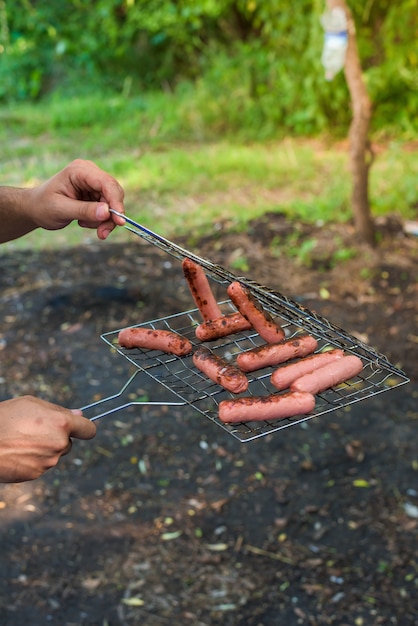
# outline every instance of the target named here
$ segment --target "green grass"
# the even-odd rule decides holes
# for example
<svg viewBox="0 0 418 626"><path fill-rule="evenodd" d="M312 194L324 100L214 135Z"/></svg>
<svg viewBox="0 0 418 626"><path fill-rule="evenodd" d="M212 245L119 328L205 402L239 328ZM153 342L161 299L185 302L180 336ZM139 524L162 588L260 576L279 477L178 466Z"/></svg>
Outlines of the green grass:
<svg viewBox="0 0 418 626"><path fill-rule="evenodd" d="M229 137L207 139L199 122L182 116L188 94L168 94L147 94L140 98L131 99L96 97L92 98L56 99L34 105L20 105L0 109L0 184L22 186L37 184L77 157L91 159L118 178L126 191L126 213L170 239L182 235L198 236L215 228L218 222L243 231L250 220L270 211L286 212L290 218L323 223L350 219L350 193L351 181L347 149L319 139L274 139L267 142L249 143ZM371 169L370 196L374 214L396 213L406 218L414 217L418 203L418 159L399 142L385 145ZM71 245L91 240L92 235L75 227L58 233L37 232L8 246L53 246ZM126 232L120 229L114 238L126 238Z"/></svg>

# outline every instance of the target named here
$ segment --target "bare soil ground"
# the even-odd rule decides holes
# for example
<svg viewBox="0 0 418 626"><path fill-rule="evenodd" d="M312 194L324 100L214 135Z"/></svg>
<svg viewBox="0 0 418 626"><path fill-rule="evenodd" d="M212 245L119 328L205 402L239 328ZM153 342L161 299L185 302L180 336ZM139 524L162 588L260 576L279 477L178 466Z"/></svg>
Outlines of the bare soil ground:
<svg viewBox="0 0 418 626"><path fill-rule="evenodd" d="M413 626L418 624L418 458L417 454L418 384L418 238L406 235L395 219L379 223L380 245L372 250L358 243L350 226L316 227L299 224L300 249L294 256L285 255L286 243L296 228L277 213L254 222L245 234L233 234L221 223L206 240L180 242L212 260L280 291L370 344L411 377L410 384L244 445L191 409L158 405L121 411L99 420L97 437L89 442L75 442L71 454L61 460L59 467L33 483L0 486L1 544L0 623L4 626L160 626L168 623L195 626L379 626ZM178 262L127 233L126 245L108 243L55 251L6 253L1 256L0 399L29 392L75 408L117 392L132 370L99 339L100 333L193 308ZM152 400L163 400L160 386L143 380L141 392Z"/></svg>

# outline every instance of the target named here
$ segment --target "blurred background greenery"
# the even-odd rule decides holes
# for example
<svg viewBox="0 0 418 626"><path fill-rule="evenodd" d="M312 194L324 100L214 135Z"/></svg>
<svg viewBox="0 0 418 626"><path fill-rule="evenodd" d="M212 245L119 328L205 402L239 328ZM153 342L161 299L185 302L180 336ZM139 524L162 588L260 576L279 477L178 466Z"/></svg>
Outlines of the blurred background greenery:
<svg viewBox="0 0 418 626"><path fill-rule="evenodd" d="M168 234L205 228L215 220L227 218L235 227L244 227L245 221L268 210L283 210L299 218L324 221L350 218L346 136L351 119L349 94L342 71L333 81L325 81L321 60L323 32L319 19L325 8L324 1L256 0L90 0L0 0L0 184L32 184L50 175L74 157L91 158L118 177L127 190L128 212ZM416 215L418 204L418 167L413 151L418 134L418 13L416 0L350 0L348 4L355 18L359 50L367 88L373 104L372 139L378 147L378 157L371 171L371 198L373 213L397 212L409 218Z"/></svg>

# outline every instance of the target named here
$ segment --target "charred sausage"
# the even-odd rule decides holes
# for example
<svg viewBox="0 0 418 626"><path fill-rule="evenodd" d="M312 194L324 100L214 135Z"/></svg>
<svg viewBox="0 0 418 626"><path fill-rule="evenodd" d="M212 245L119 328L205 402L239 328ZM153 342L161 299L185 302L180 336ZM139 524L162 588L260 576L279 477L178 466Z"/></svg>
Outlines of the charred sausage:
<svg viewBox="0 0 418 626"><path fill-rule="evenodd" d="M343 350L337 349L336 349L323 352L306 357L295 363L288 364L277 369L271 374L271 382L278 390L283 390L289 387L293 381L337 359L342 357L344 354Z"/></svg>
<svg viewBox="0 0 418 626"><path fill-rule="evenodd" d="M354 355L346 355L328 364L323 366L316 370L297 379L290 385L290 390L295 391L308 392L314 394L320 393L320 392L335 386L348 380L359 374L363 368L362 360L358 357Z"/></svg>
<svg viewBox="0 0 418 626"><path fill-rule="evenodd" d="M318 343L316 339L309 335L306 335L290 339L280 343L263 345L253 349L240 353L237 357L236 361L241 370L247 372L251 372L265 367L274 366L298 357L303 357L314 352L318 348Z"/></svg>
<svg viewBox="0 0 418 626"><path fill-rule="evenodd" d="M246 287L237 281L233 281L228 287L227 292L230 298L240 313L250 322L253 327L267 343L276 343L281 341L285 338L285 334L283 330L263 308Z"/></svg>
<svg viewBox="0 0 418 626"><path fill-rule="evenodd" d="M183 272L196 305L200 312L204 321L212 320L221 317L222 313L217 303L210 286L209 281L202 267L188 258L185 258L182 263Z"/></svg>
<svg viewBox="0 0 418 626"><path fill-rule="evenodd" d="M251 323L239 313L235 312L227 315L222 316L216 319L205 322L197 326L195 333L197 338L201 341L213 341L219 338L227 336L231 334L242 332L247 330L251 330Z"/></svg>
<svg viewBox="0 0 418 626"><path fill-rule="evenodd" d="M118 335L118 341L121 346L127 348L143 348L161 351L179 356L184 356L188 354L192 351L192 344L188 339L176 333L166 330L158 330L150 328L140 327L123 328Z"/></svg>
<svg viewBox="0 0 418 626"><path fill-rule="evenodd" d="M244 373L239 370L236 366L230 364L207 348L201 345L193 354L193 362L196 368L203 372L208 378L230 392L238 394L244 391L248 388L248 381Z"/></svg>
<svg viewBox="0 0 418 626"><path fill-rule="evenodd" d="M253 397L244 397L231 400L225 400L220 402L219 407L219 417L222 422L227 423L233 423L249 421L266 421L308 414L315 408L315 399L313 395L309 393L299 392L289 392L285 394Z"/></svg>

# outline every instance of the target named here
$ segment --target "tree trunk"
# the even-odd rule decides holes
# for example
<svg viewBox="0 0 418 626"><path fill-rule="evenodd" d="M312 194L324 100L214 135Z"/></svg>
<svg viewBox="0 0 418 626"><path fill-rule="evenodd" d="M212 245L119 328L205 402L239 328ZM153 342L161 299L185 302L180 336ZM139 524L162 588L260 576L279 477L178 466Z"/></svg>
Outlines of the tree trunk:
<svg viewBox="0 0 418 626"><path fill-rule="evenodd" d="M352 177L352 207L356 232L362 240L371 245L375 245L375 230L369 202L369 170L373 160L373 154L371 144L368 137L371 115L371 104L363 78L356 40L355 25L351 12L344 0L327 0L327 10L338 7L344 10L346 14L348 31L348 45L344 71L351 98L353 116L349 131L350 153L350 161Z"/></svg>

